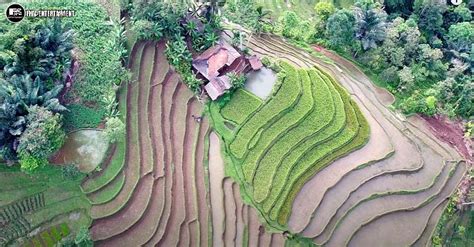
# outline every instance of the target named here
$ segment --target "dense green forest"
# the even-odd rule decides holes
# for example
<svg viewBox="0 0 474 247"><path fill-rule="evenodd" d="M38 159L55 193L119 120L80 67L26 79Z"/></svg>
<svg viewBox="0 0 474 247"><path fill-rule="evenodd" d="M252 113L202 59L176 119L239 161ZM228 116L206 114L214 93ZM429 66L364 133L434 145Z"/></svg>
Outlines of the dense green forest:
<svg viewBox="0 0 474 247"><path fill-rule="evenodd" d="M104 121L110 125L109 132L117 130L118 114L115 93L123 81L127 80L128 74L122 64L126 55L124 28L117 19L106 20L107 13L102 7L90 2L44 1L26 2L27 7L39 9L49 7L75 10L76 18L48 19L27 19L17 24L11 23L4 17L0 22L0 68L1 74L0 92L2 99L2 106L0 112L0 146L3 159L10 163L18 160L23 170L30 172L47 164L47 158L63 145L65 132L81 128L96 127Z"/></svg>

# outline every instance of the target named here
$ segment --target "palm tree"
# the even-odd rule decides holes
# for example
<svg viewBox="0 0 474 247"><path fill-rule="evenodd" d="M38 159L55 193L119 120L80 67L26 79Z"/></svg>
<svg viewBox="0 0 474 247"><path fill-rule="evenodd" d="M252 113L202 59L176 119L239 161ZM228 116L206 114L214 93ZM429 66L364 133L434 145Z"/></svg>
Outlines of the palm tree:
<svg viewBox="0 0 474 247"><path fill-rule="evenodd" d="M261 6L258 6L256 9L256 23L255 30L258 34L259 33L264 30L263 29L264 24L270 24L270 20L269 17L272 11L266 10Z"/></svg>
<svg viewBox="0 0 474 247"><path fill-rule="evenodd" d="M0 99L2 99L0 106L0 148L4 159L11 160L16 159L16 149L18 145L18 139L26 128L26 115L28 115L28 110L29 106L36 105L42 106L53 112L60 112L68 109L61 105L56 97L64 86L58 85L51 90L47 91L44 87L44 83L37 77L33 80L29 74L22 75L14 75L6 81L0 78Z"/></svg>
<svg viewBox="0 0 474 247"><path fill-rule="evenodd" d="M57 98L63 87L63 85L57 85L49 91L44 88L44 84L38 76L33 80L29 74L24 74L19 76L17 75L12 76L8 81L3 80L0 84L0 96L3 100L3 104L17 105L17 115L25 115L27 110L28 106L35 105L42 106L53 112L59 112L67 110L65 107L60 104Z"/></svg>
<svg viewBox="0 0 474 247"><path fill-rule="evenodd" d="M14 75L20 75L24 73L30 73L33 78L40 77L42 81L46 81L52 77L57 80L62 79L62 72L57 70L58 66L64 68L69 67L70 59L70 52L73 47L72 39L73 37L73 32L69 25L62 25L60 19L55 19L49 21L43 26L27 38L18 39L18 44L15 50L16 56L14 62L5 66L4 74L8 78Z"/></svg>
<svg viewBox="0 0 474 247"><path fill-rule="evenodd" d="M377 43L382 41L385 39L386 22L387 15L383 9L377 4L370 0L363 0L361 1L357 1L353 10L354 15L356 22L356 38L360 40L362 44L363 49L366 50L377 47Z"/></svg>

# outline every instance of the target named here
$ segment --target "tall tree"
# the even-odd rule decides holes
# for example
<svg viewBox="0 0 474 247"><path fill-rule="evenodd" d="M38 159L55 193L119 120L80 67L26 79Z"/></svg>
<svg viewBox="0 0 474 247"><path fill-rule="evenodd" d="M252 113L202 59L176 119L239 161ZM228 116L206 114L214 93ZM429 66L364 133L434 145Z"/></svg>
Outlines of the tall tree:
<svg viewBox="0 0 474 247"><path fill-rule="evenodd" d="M450 27L447 35L447 39L448 47L458 52L466 52L470 51L472 46L474 43L474 24L467 22L460 22L462 23L455 24Z"/></svg>
<svg viewBox="0 0 474 247"><path fill-rule="evenodd" d="M413 4L414 0L387 0L383 1L385 8L384 8L388 14L399 14L403 16L408 16L412 13L413 9Z"/></svg>
<svg viewBox="0 0 474 247"><path fill-rule="evenodd" d="M15 160L17 156L16 151L19 143L19 139L25 130L27 123L26 118L30 106L37 105L42 106L53 112L59 112L67 109L60 104L57 97L63 86L59 85L49 91L44 88L44 83L42 83L38 77L34 80L27 74L19 76L13 75L8 81L0 80L0 97L1 101L0 108L0 148L4 159L9 160Z"/></svg>
<svg viewBox="0 0 474 247"><path fill-rule="evenodd" d="M422 5L422 6L418 14L419 16L419 20L418 24L420 29L427 40L431 41L435 40L443 35L444 31L443 24L443 15L446 10L446 6L436 3L426 3Z"/></svg>
<svg viewBox="0 0 474 247"><path fill-rule="evenodd" d="M331 15L333 15L336 10L332 3L328 2L322 2L319 2L315 5L316 19L315 27L316 31L316 35L319 36L324 35L324 30L326 26L328 20Z"/></svg>
<svg viewBox="0 0 474 247"><path fill-rule="evenodd" d="M15 75L20 75L26 72L30 74L34 80L37 76L43 81L53 80L51 84L56 84L63 79L62 76L63 69L69 67L70 57L70 52L73 47L72 40L73 36L73 32L70 25L62 25L60 19L47 20L48 21L30 34L17 40L14 47L14 51L17 55L12 63L5 66L5 75L7 78Z"/></svg>
<svg viewBox="0 0 474 247"><path fill-rule="evenodd" d="M326 35L328 39L330 45L333 49L344 50L345 48L346 52L352 45L355 37L355 20L354 16L352 12L346 9L339 9L334 14L329 17L326 26Z"/></svg>

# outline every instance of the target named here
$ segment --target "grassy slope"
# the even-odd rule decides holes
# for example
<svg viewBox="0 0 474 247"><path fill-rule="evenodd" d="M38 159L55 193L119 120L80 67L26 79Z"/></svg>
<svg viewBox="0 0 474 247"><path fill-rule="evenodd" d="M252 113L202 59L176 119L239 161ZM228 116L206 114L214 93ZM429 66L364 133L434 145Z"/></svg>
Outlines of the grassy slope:
<svg viewBox="0 0 474 247"><path fill-rule="evenodd" d="M125 134L117 143L117 145L111 160L106 169L103 170L100 175L92 178L85 181L82 186L83 190L87 193L91 193L96 191L102 188L116 178L116 177L122 170L125 164L125 151L127 143ZM126 123L127 101L128 86L123 86L119 93L119 109L122 114L120 116L123 122ZM137 46L135 52L138 54L134 55L138 58L135 60L140 62L143 50L142 46ZM134 64L134 70L138 69L139 62L135 62ZM136 77L131 79L135 81L139 79L135 76Z"/></svg>
<svg viewBox="0 0 474 247"><path fill-rule="evenodd" d="M238 89L232 96L233 100L232 100L221 109L221 114L224 118L237 124L243 123L247 117L253 112L262 104L262 100L256 96L246 90L242 89Z"/></svg>

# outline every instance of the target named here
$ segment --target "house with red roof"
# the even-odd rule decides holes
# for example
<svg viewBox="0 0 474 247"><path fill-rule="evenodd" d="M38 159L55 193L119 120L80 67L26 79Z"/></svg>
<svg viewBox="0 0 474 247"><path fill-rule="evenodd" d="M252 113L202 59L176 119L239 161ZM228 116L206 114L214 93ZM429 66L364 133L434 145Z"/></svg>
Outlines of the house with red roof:
<svg viewBox="0 0 474 247"><path fill-rule="evenodd" d="M220 42L220 43L208 49L198 56L194 58L192 64L193 68L197 73L198 77L209 82L203 87L213 101L222 95L228 90L232 88L229 76L226 75L229 73L242 74L250 71L251 70L257 70L261 68L262 64L259 58L255 56L247 57L237 51L234 47L223 41Z"/></svg>

